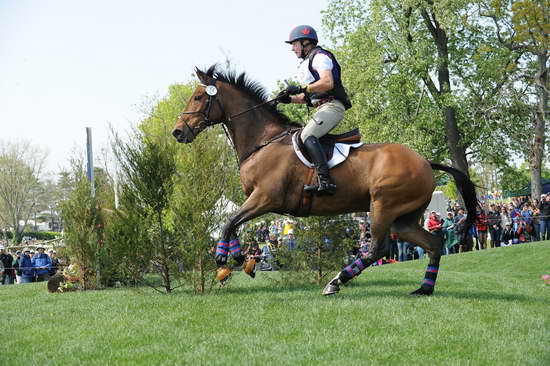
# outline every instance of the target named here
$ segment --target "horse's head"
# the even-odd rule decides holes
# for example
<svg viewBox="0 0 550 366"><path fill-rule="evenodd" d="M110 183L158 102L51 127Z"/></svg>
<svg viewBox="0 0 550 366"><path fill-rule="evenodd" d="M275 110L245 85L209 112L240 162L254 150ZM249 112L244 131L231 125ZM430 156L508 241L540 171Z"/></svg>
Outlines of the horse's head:
<svg viewBox="0 0 550 366"><path fill-rule="evenodd" d="M191 143L198 134L207 127L222 122L224 116L224 112L221 105L218 87L220 83L214 78L197 69L196 73L201 83L194 91L184 110L179 116L172 134L180 143Z"/></svg>

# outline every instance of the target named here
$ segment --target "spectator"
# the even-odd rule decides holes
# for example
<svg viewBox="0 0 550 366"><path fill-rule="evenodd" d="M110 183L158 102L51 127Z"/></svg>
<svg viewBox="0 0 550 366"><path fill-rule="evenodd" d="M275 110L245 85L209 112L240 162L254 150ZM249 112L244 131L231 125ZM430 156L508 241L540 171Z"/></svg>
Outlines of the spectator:
<svg viewBox="0 0 550 366"><path fill-rule="evenodd" d="M244 253L247 260L254 259L259 262L259 256L260 258L262 253L256 240L252 240L249 246L246 247Z"/></svg>
<svg viewBox="0 0 550 366"><path fill-rule="evenodd" d="M509 224L513 226L512 220L510 214L510 210L508 205L503 205L501 212L501 225L503 229L507 224Z"/></svg>
<svg viewBox="0 0 550 366"><path fill-rule="evenodd" d="M534 240L539 242L540 238L540 213L538 200L533 201L532 212L532 223L534 234Z"/></svg>
<svg viewBox="0 0 550 366"><path fill-rule="evenodd" d="M57 259L56 251L52 250L49 250L48 254L49 254L51 261L51 266L49 270L49 276L52 276L56 274L59 268L60 264L60 262L58 258Z"/></svg>
<svg viewBox="0 0 550 366"><path fill-rule="evenodd" d="M21 273L20 264L22 251L18 250L16 252L16 258L15 256L13 263L12 261L12 265L15 271L16 275L16 282L17 284L21 284Z"/></svg>
<svg viewBox="0 0 550 366"><path fill-rule="evenodd" d="M291 251L295 249L296 249L296 240L294 235L293 232L290 232L287 236L287 237L284 241L288 250Z"/></svg>
<svg viewBox="0 0 550 366"><path fill-rule="evenodd" d="M283 235L287 235L295 233L294 232L294 227L295 223L294 221L290 219L286 219L284 222L283 233Z"/></svg>
<svg viewBox="0 0 550 366"><path fill-rule="evenodd" d="M455 247L458 243L457 237L455 234L453 213L448 211L447 216L443 221L442 229L444 236L444 245L446 249L448 254L455 254Z"/></svg>
<svg viewBox="0 0 550 366"><path fill-rule="evenodd" d="M497 208L495 204L491 204L487 216L487 220L489 228L490 238L491 239L490 244L490 248L500 247L500 237L502 230L502 212Z"/></svg>
<svg viewBox="0 0 550 366"><path fill-rule="evenodd" d="M477 211L477 216L475 224L477 232L477 236L476 249L481 250L486 249L487 236L488 228L488 220L487 215L482 208Z"/></svg>
<svg viewBox="0 0 550 366"><path fill-rule="evenodd" d="M399 262L403 262L408 260L408 251L409 243L398 238L397 242L398 252L398 260Z"/></svg>
<svg viewBox="0 0 550 366"><path fill-rule="evenodd" d="M415 249L418 256L418 259L423 259L424 257L425 252L423 248L420 246L416 246Z"/></svg>
<svg viewBox="0 0 550 366"><path fill-rule="evenodd" d="M518 242L517 234L513 228L511 223L507 223L504 228L501 235L501 244L505 246L508 246L513 244L517 244Z"/></svg>
<svg viewBox="0 0 550 366"><path fill-rule="evenodd" d="M510 214L510 218L511 218L514 230L516 230L517 232L519 222L521 218L521 210L517 207L512 204L510 204L511 208Z"/></svg>
<svg viewBox="0 0 550 366"><path fill-rule="evenodd" d="M429 232L437 235L441 235L442 224L441 223L440 219L435 211L432 211L429 216L429 221L428 219L427 227Z"/></svg>
<svg viewBox="0 0 550 366"><path fill-rule="evenodd" d="M550 194L541 196L541 201L538 208L539 208L540 214L539 220L540 230L539 229L540 240L550 240Z"/></svg>
<svg viewBox="0 0 550 366"><path fill-rule="evenodd" d="M0 283L3 285L8 285L14 283L15 276L15 272L12 267L13 263L13 259L12 255L6 252L4 247L0 245L0 262L2 262L4 270L0 278L1 279Z"/></svg>
<svg viewBox="0 0 550 366"><path fill-rule="evenodd" d="M257 235L257 241L259 242L263 242L268 240L269 238L269 231L266 224L264 223L262 223L260 227L257 231L256 233Z"/></svg>
<svg viewBox="0 0 550 366"><path fill-rule="evenodd" d="M37 246L37 253L33 256L32 261L32 267L35 269L36 281L39 282L47 281L49 278L49 269L51 268L52 262L49 256L45 252L45 248L41 246Z"/></svg>
<svg viewBox="0 0 550 366"><path fill-rule="evenodd" d="M35 275L31 257L31 251L29 248L25 248L21 257L20 261L21 279L21 283L30 283L34 281Z"/></svg>
<svg viewBox="0 0 550 366"><path fill-rule="evenodd" d="M528 232L528 228L526 223L520 218L517 222L517 226L516 233L519 243L525 243L529 241L530 236Z"/></svg>

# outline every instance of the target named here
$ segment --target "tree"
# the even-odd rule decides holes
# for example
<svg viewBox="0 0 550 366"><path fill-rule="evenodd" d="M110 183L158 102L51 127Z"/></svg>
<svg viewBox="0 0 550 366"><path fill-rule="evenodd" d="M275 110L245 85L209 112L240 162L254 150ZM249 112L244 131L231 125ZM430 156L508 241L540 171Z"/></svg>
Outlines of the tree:
<svg viewBox="0 0 550 366"><path fill-rule="evenodd" d="M495 34L488 31L488 25L476 13L473 1L434 2L430 0L395 2L387 0L354 0L345 2L331 1L323 19L334 43L343 65L345 83L351 91L354 107L348 114L348 121L360 126L365 135L375 141L388 141L406 143L428 158L435 160L450 159L453 166L468 174L468 157L489 158L497 159L504 151L498 126L502 116L494 114L507 99L500 93L518 71L513 65L517 54L498 44Z"/></svg>
<svg viewBox="0 0 550 366"><path fill-rule="evenodd" d="M144 258L146 263L151 263L162 278L162 285L167 293L171 293L175 286L173 275L177 273L175 263L173 259L177 254L174 250L175 246L172 227L168 218L171 200L174 188L176 173L176 164L174 146L166 141L166 137L162 138L160 143L153 138L147 136L142 132L136 130L127 142L116 136L113 143L114 152L122 173L121 186L121 211L130 213L121 215L122 219L129 218L121 227L141 235L134 238L135 244L135 251Z"/></svg>
<svg viewBox="0 0 550 366"><path fill-rule="evenodd" d="M528 151L521 149L529 162L531 174L531 196L539 198L542 190L541 173L545 148L549 93L549 78L548 71L549 67L550 23L550 2L546 0L526 0L514 1L496 0L481 6L483 16L491 18L495 26L495 33L500 43L510 50L524 55L523 70L520 87L523 89L522 94L531 93L534 97L534 104L529 97L523 100L523 110L526 105L532 117L529 124L533 127L532 132L528 130L521 141L529 147Z"/></svg>
<svg viewBox="0 0 550 366"><path fill-rule="evenodd" d="M61 204L61 215L65 223L64 242L71 262L78 267L82 285L84 289L94 289L99 287L107 281L106 277L102 277L101 271L102 261L102 254L104 250L103 225L104 227L101 205L101 196L92 195L91 185L86 176L83 161L78 159L72 161L71 179L74 183L73 188L66 199Z"/></svg>
<svg viewBox="0 0 550 366"><path fill-rule="evenodd" d="M47 154L38 147L32 146L30 142L22 141L12 143L0 141L0 209L0 220L6 225L11 226L14 232L15 243L20 243L22 238L22 233L39 199L41 190L40 181ZM21 220L24 224L20 225Z"/></svg>
<svg viewBox="0 0 550 366"><path fill-rule="evenodd" d="M192 285L196 292L203 293L213 284L215 265L211 251L218 238L214 237L230 214L233 206L231 199L242 195L238 179L236 163L232 149L218 129L213 129L202 133L198 139L188 146L179 145L178 164L178 175L174 197L173 214L176 233L184 264L187 269L185 276Z"/></svg>

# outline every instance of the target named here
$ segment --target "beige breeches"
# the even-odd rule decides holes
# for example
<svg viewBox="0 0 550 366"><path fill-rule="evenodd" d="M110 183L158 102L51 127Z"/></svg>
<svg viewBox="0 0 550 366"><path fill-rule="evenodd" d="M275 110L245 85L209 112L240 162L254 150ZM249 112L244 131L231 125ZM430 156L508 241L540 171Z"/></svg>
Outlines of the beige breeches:
<svg viewBox="0 0 550 366"><path fill-rule="evenodd" d="M332 130L344 117L345 108L341 102L337 100L333 100L323 104L316 109L312 117L308 122L306 126L303 130L300 137L303 143L309 136L313 136L320 138Z"/></svg>

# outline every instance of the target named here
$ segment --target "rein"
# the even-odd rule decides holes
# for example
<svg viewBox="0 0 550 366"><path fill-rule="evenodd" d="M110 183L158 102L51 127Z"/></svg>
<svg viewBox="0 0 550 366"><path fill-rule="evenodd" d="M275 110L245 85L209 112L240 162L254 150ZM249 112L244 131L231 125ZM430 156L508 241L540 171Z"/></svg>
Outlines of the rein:
<svg viewBox="0 0 550 366"><path fill-rule="evenodd" d="M293 130L291 129L287 129L281 133L258 145L254 147L249 151L242 156L239 160L239 166L256 152L266 146L275 141L291 134Z"/></svg>

